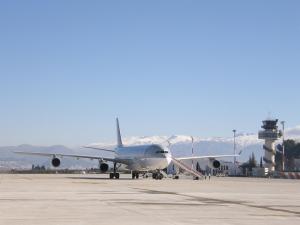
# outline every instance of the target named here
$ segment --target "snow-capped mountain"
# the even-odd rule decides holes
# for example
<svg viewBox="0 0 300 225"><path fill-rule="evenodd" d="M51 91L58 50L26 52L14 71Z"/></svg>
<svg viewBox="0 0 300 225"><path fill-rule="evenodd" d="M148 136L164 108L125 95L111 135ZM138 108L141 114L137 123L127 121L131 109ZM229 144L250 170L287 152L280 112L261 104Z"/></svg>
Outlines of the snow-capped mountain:
<svg viewBox="0 0 300 225"><path fill-rule="evenodd" d="M168 140L171 144L170 148L173 156L187 156L191 155L192 144L192 140L191 136L183 135L174 135L170 137L166 136L145 136L127 137L123 138L123 145L133 145L150 144L154 143L168 146ZM194 155L228 154L233 154L233 145L234 141L233 137L210 137L206 138L194 136ZM250 155L254 152L258 160L263 156L264 152L262 148L264 141L259 139L257 134L241 133L236 134L236 152L241 154L238 160L242 162L247 161ZM300 126L293 128L287 129L285 133L285 139L291 139L300 140ZM95 143L90 145L114 148L115 147L115 143ZM281 143L281 140L278 140L277 143Z"/></svg>
<svg viewBox="0 0 300 225"><path fill-rule="evenodd" d="M182 156L187 156L191 155L192 145L192 140L191 136L183 135L174 135L170 137L166 136L155 136L131 137L123 139L123 145L133 145L150 144L154 143L169 146L168 142L171 144L170 147L172 154L177 157ZM198 155L225 154L233 154L233 137L223 138L225 137L213 137L207 138L197 137L193 137L194 141L194 155ZM263 141L258 139L257 134L237 134L236 139L237 153L241 152L240 161L246 161L251 153L253 152L258 156L256 157L261 157L263 153L262 149ZM114 143L94 143L93 146L104 146L112 148L115 146Z"/></svg>
<svg viewBox="0 0 300 225"><path fill-rule="evenodd" d="M110 153L95 150L80 148L72 149L61 145L57 145L48 147L25 145L19 145L21 146L0 147L0 168L30 168L32 164L50 166L50 160L43 157L34 157L18 155L12 152L17 151L26 151L71 154L98 155L104 155L108 158ZM150 144L154 143L169 146L168 142L171 144L170 147L172 153L175 157L184 156L190 156L192 147L191 136L185 135L174 135L170 137L166 136L153 136L131 137L124 137L123 140L124 145L133 145ZM212 137L208 138L198 137L194 137L194 156L217 154L233 154L233 137ZM263 144L263 140L259 140L257 134L239 133L236 138L237 153L241 152L241 156L237 160L241 162L247 161L252 152L254 152L258 161L264 153L262 146ZM76 160L68 158L64 158L62 161L62 166L66 168L86 168L97 167L99 163L95 160L93 161L87 160ZM296 128L287 129L285 135L287 139L291 139L300 140L300 126L294 127ZM110 148L115 148L115 143L95 143L89 145ZM281 139L277 141L280 143Z"/></svg>

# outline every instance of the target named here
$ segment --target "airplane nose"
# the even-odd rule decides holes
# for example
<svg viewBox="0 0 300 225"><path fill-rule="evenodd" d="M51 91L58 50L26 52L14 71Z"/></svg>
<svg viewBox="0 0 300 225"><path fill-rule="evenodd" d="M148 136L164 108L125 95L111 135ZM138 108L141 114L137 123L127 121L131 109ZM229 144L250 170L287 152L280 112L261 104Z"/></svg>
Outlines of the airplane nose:
<svg viewBox="0 0 300 225"><path fill-rule="evenodd" d="M165 151L161 146L157 145L152 145L148 147L145 152L145 156L149 157L162 158L166 158L166 153L167 155L168 151Z"/></svg>

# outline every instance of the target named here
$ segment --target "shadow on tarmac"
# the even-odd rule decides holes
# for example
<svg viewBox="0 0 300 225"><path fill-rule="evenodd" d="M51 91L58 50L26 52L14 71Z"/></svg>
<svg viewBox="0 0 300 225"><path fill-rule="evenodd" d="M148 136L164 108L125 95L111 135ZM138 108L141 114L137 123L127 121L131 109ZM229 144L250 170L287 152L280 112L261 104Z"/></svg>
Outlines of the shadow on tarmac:
<svg viewBox="0 0 300 225"><path fill-rule="evenodd" d="M112 180L110 181L116 180L114 181L123 180L132 180L132 178L125 178L115 179L111 179L108 177L109 178L97 177L65 177L69 179L82 180Z"/></svg>
<svg viewBox="0 0 300 225"><path fill-rule="evenodd" d="M300 217L300 213L299 211L291 210L283 208L278 208L278 206L266 205L257 205L250 202L244 201L232 200L228 200L213 198L202 197L179 193L176 192L162 191L147 189L137 188L133 188L135 189L148 194L164 194L175 195L189 198L194 201L203 203L208 204L220 205L224 206L229 205L237 205L264 210L272 211L276 213L277 212L286 213L291 214L295 216ZM288 207L283 205L282 205L279 207ZM138 204L140 203L135 203Z"/></svg>

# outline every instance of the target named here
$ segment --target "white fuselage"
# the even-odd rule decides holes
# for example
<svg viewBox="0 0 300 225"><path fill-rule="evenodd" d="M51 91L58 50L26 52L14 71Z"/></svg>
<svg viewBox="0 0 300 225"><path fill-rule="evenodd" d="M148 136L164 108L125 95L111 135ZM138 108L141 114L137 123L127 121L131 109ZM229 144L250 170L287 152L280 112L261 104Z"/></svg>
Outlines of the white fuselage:
<svg viewBox="0 0 300 225"><path fill-rule="evenodd" d="M117 147L115 150L115 159L116 159L126 165L126 168L130 170L145 171L155 170L159 169L164 169L170 164L171 160L171 155L168 149L156 144L152 144L150 145L144 145L125 147Z"/></svg>

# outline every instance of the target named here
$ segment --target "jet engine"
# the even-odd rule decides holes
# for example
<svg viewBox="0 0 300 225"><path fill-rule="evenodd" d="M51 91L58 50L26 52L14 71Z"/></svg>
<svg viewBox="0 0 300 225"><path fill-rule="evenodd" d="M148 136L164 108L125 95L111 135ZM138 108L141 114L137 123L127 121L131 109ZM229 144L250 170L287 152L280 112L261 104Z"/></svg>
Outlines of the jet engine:
<svg viewBox="0 0 300 225"><path fill-rule="evenodd" d="M220 168L221 164L220 161L214 159L210 159L209 163L209 167L213 169L217 169Z"/></svg>
<svg viewBox="0 0 300 225"><path fill-rule="evenodd" d="M110 166L106 163L100 163L99 168L101 173L104 173L108 171L109 167Z"/></svg>
<svg viewBox="0 0 300 225"><path fill-rule="evenodd" d="M54 157L51 162L52 166L55 167L59 167L61 163L61 162L59 158Z"/></svg>

